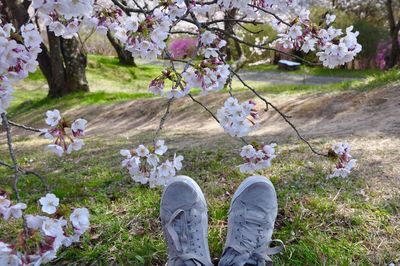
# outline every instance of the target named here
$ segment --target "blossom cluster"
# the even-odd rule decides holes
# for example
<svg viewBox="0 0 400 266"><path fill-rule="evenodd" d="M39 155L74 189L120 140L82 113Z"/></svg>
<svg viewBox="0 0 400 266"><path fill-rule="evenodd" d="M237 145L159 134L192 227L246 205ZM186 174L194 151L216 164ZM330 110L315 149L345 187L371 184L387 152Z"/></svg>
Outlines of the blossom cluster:
<svg viewBox="0 0 400 266"><path fill-rule="evenodd" d="M154 60L162 54L162 50L166 48L166 40L169 35L169 31L172 24L171 17L165 14L158 9L152 14L140 19L135 15L123 17L122 23L113 29L116 38L125 45L125 49L131 53L133 57L138 58L136 57L149 60Z"/></svg>
<svg viewBox="0 0 400 266"><path fill-rule="evenodd" d="M197 64L193 64L190 66L180 74L179 78L172 79L168 75L164 75L162 78L158 77L151 82L148 90L157 95L164 95L168 98L180 98L190 93L191 89L196 88L201 89L203 93L206 93L214 91L218 91L224 88L230 75L230 68L220 57L219 50L226 46L226 41L220 39L213 33L209 31L205 31L199 34L198 42L200 42L200 46L195 48L195 51L190 51L193 57L200 49L204 54L204 60ZM171 79L178 85L166 92L164 91L165 78ZM186 55L183 50L183 55ZM177 52L173 51L175 55Z"/></svg>
<svg viewBox="0 0 400 266"><path fill-rule="evenodd" d="M77 208L69 215L69 222L59 215L55 216L56 211L59 204L59 199L53 194L48 194L39 200L43 212L49 214L54 214L51 218L50 216L32 215L25 215L27 231L26 234L21 234L18 242L12 245L0 241L0 265L39 265L47 263L56 258L57 251L63 246L68 247L73 243L78 242L80 238L89 228L89 211L85 208ZM4 196L0 196L0 210L6 208L11 209L9 212L15 218L22 218L22 209L26 208L26 204L20 203L16 204L17 208L12 209L5 206L10 205L10 201ZM19 248L26 247L29 241L29 248L20 253ZM6 215L2 217L8 219Z"/></svg>
<svg viewBox="0 0 400 266"><path fill-rule="evenodd" d="M167 160L160 164L160 156L164 155L167 152L168 148L165 144L164 140L158 140L153 147L147 147L143 145L139 145L135 150L121 150L120 154L126 158L122 162L122 166L128 169L130 175L134 181L143 184L149 184L150 188L153 188L157 186L164 186L168 180L176 175L176 172L182 169L182 164L183 156L174 154L173 161Z"/></svg>
<svg viewBox="0 0 400 266"><path fill-rule="evenodd" d="M45 26L47 26L49 30L53 32L55 36L61 36L66 39L70 39L77 36L82 22L89 21L93 11L93 0L61 0L57 1L39 0L32 0L31 7L34 8Z"/></svg>
<svg viewBox="0 0 400 266"><path fill-rule="evenodd" d="M232 96L225 101L224 106L217 110L217 117L221 125L228 134L234 137L242 137L247 135L256 128L257 123L259 119L259 115L256 109L256 103L251 100L241 103L239 103L237 99Z"/></svg>
<svg viewBox="0 0 400 266"><path fill-rule="evenodd" d="M69 154L73 151L77 151L81 149L84 145L84 141L80 137L84 136L84 133L87 122L85 119L80 118L71 123L67 120L61 116L59 110L56 109L45 112L47 117L45 121L50 128L41 129L43 136L47 139L55 142L47 146L48 150L53 153L60 157L65 153ZM67 134L66 128L70 128L71 132L71 135Z"/></svg>
<svg viewBox="0 0 400 266"><path fill-rule="evenodd" d="M338 157L339 161L336 165L333 173L328 176L327 178L329 179L335 177L340 177L344 178L348 176L351 172L351 171L356 165L357 160L355 159L351 159L352 157L350 153L351 148L348 143L337 143L339 144L335 144L332 148L332 150Z"/></svg>
<svg viewBox="0 0 400 266"><path fill-rule="evenodd" d="M4 23L0 19L0 90L0 114L5 113L10 104L12 97L13 89L12 84L27 77L29 72L34 72L38 64L36 60L38 55L41 51L40 46L42 39L39 33L36 29L33 24L27 24L22 26L18 32L10 23Z"/></svg>
<svg viewBox="0 0 400 266"><path fill-rule="evenodd" d="M257 1L251 0L218 0L217 2L221 7L222 10L229 10L235 8L239 9L240 10L246 14L251 14L255 12L254 8L250 6L253 5L259 8L260 8L277 11L275 10L283 10L294 4L297 1L293 0L255 0Z"/></svg>
<svg viewBox="0 0 400 266"><path fill-rule="evenodd" d="M309 16L310 12L307 10L303 10L295 21L295 22L286 27L281 28L279 36L280 38L275 42L283 44L284 48L294 49L298 49L306 53L313 51L317 51L316 55L317 55L324 66L331 68L344 64L353 60L357 54L361 51L361 46L357 41L358 32L353 32L353 26L347 27L345 35L341 29L337 29L331 26L336 17L329 14L326 16L325 23L328 27L328 29L320 28L317 27L310 21Z"/></svg>
<svg viewBox="0 0 400 266"><path fill-rule="evenodd" d="M276 157L275 152L276 143L272 143L268 145L256 145L256 148L252 145L247 145L242 148L240 155L244 159L245 163L239 166L242 173L251 173L267 168L271 166L271 161Z"/></svg>
<svg viewBox="0 0 400 266"><path fill-rule="evenodd" d="M22 211L27 208L26 204L22 203L18 203L14 205L11 205L11 201L7 199L7 195L0 195L0 215L4 218L2 219L7 220L11 217L17 219L21 218L22 216Z"/></svg>

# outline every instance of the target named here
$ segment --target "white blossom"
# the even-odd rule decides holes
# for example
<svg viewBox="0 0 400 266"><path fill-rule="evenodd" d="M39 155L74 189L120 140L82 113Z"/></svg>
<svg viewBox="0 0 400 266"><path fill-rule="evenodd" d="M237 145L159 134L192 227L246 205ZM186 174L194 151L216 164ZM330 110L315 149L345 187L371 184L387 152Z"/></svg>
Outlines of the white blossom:
<svg viewBox="0 0 400 266"><path fill-rule="evenodd" d="M88 229L90 224L89 219L89 212L87 208L76 208L70 216L70 220L76 231L84 233L82 232L84 232Z"/></svg>
<svg viewBox="0 0 400 266"><path fill-rule="evenodd" d="M42 206L42 211L49 214L54 214L56 211L59 204L59 199L54 195L55 194L49 193L44 197L42 197L39 201Z"/></svg>
<svg viewBox="0 0 400 266"><path fill-rule="evenodd" d="M47 111L46 113L47 119L46 117L46 122L49 126L53 127L57 126L61 119L61 116L59 110L55 109L52 111Z"/></svg>

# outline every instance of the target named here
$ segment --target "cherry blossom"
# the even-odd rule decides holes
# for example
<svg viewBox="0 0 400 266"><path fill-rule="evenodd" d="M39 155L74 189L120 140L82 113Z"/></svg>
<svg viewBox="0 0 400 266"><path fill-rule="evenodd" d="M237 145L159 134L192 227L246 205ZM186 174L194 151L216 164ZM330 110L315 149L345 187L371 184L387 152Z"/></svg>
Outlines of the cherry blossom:
<svg viewBox="0 0 400 266"><path fill-rule="evenodd" d="M9 199L8 200L6 195L0 195L0 215L2 215L3 219L6 220L10 219L11 217L17 219L21 218L22 216L22 212L25 208L26 210L27 205L23 203L18 203L14 205L11 205L11 201Z"/></svg>
<svg viewBox="0 0 400 266"><path fill-rule="evenodd" d="M329 27L328 29L320 28L315 28L315 26L309 18L309 12L301 11L294 24L285 27L281 25L275 28L281 33L277 34L280 38L273 43L278 44L276 43L282 44L284 48L293 49L300 49L307 53L310 51L317 51L316 55L317 55L324 66L331 68L344 64L353 60L357 54L361 51L361 46L357 41L358 32L353 32L353 27L348 27L345 34L340 30L335 28L331 25L335 20L337 16L328 14L326 17L326 23Z"/></svg>
<svg viewBox="0 0 400 266"><path fill-rule="evenodd" d="M76 231L82 233L86 231L89 227L90 224L89 219L89 213L88 209L84 208L78 208L74 210L70 217L70 220Z"/></svg>
<svg viewBox="0 0 400 266"><path fill-rule="evenodd" d="M336 15L327 14L326 17L326 24L329 25L333 23L336 19Z"/></svg>
<svg viewBox="0 0 400 266"><path fill-rule="evenodd" d="M41 52L40 45L42 42L42 38L34 25L29 23L22 26L19 32L10 24L0 19L0 98L0 114L5 113L12 99L13 88L13 84L28 76L28 73L36 71L37 61L37 55Z"/></svg>
<svg viewBox="0 0 400 266"><path fill-rule="evenodd" d="M57 126L61 119L61 116L59 110L58 110L54 109L56 110L50 111L50 110L46 112L46 117L47 115L46 122L49 126L53 127Z"/></svg>
<svg viewBox="0 0 400 266"><path fill-rule="evenodd" d="M165 145L165 141L163 140L157 140L155 146L155 154L160 155L160 156L164 154L168 149L169 148Z"/></svg>
<svg viewBox="0 0 400 266"><path fill-rule="evenodd" d="M219 120L221 125L228 134L234 137L242 137L248 135L251 131L255 129L259 118L258 111L255 109L256 103L252 101L248 101L240 104L236 98L230 97L225 101L224 106L217 111L217 116Z"/></svg>
<svg viewBox="0 0 400 266"><path fill-rule="evenodd" d="M75 137L79 137L84 136L84 132L87 122L87 120L79 118L72 123L71 128L72 132L74 136Z"/></svg>
<svg viewBox="0 0 400 266"><path fill-rule="evenodd" d="M55 154L59 157L62 157L63 153L64 155L64 150L61 146L54 144L49 144L47 147L47 148L50 152Z"/></svg>
<svg viewBox="0 0 400 266"><path fill-rule="evenodd" d="M239 166L242 173L251 173L267 168L271 166L271 161L276 157L275 150L276 145L277 144L273 143L269 145L262 145L256 148L252 145L247 145L242 148L240 155L244 159L245 163Z"/></svg>
<svg viewBox="0 0 400 266"><path fill-rule="evenodd" d="M176 175L176 172L182 169L182 162L184 158L183 156L174 154L174 157L172 161L168 160L161 162L160 157L166 153L168 149L164 140L157 140L153 146L147 147L142 144L135 149L131 150L121 150L120 154L125 157L121 164L125 169L126 167L133 181L144 185L148 183L151 189L157 186L164 186L168 180Z"/></svg>
<svg viewBox="0 0 400 266"><path fill-rule="evenodd" d="M23 203L18 203L16 204L11 206L3 211L3 218L4 220L8 220L11 217L18 219L22 217L22 210L26 209L27 207L27 205Z"/></svg>
<svg viewBox="0 0 400 266"><path fill-rule="evenodd" d="M67 150L67 154L71 154L72 151L77 151L81 149L84 145L84 141L80 139L76 139L72 141L70 145L69 143Z"/></svg>
<svg viewBox="0 0 400 266"><path fill-rule="evenodd" d="M85 119L80 118L71 123L67 120L61 116L60 111L56 109L51 111L50 110L46 112L46 123L52 128L48 129L42 129L40 130L42 134L45 138L54 142L53 144L49 144L47 148L50 152L55 154L59 157L62 157L64 153L70 154L74 151L81 150L84 145L84 141L79 138L85 135L84 132L87 122ZM68 135L67 128L71 129L72 136Z"/></svg>
<svg viewBox="0 0 400 266"><path fill-rule="evenodd" d="M333 146L331 150L334 154L338 156L339 161L336 165L333 173L327 176L329 177L326 178L330 179L336 177L340 177L345 178L351 173L352 169L356 166L357 160L355 159L351 159L352 157L350 154L351 148L349 144L347 143L340 143L333 145Z"/></svg>
<svg viewBox="0 0 400 266"><path fill-rule="evenodd" d="M35 215L28 214L24 216L28 230L18 238L19 244L17 245L11 245L0 241L0 265L40 265L51 261L56 258L57 252L62 246L68 247L73 243L78 242L81 235L87 231L90 225L89 218L89 211L85 208L77 208L72 213L70 217L70 223L61 217L57 219L52 217ZM26 208L25 204L19 203L9 207L11 203L5 196L0 196L0 210L9 209L8 214L17 219L22 217L22 210ZM53 194L48 194L39 200L42 206L42 210L49 214L54 214L59 202L58 198ZM27 241L37 248L21 251L18 245L24 245Z"/></svg>
<svg viewBox="0 0 400 266"><path fill-rule="evenodd" d="M54 214L56 211L59 204L59 200L54 194L50 193L49 193L44 197L42 197L39 201L42 206L42 211L48 214Z"/></svg>

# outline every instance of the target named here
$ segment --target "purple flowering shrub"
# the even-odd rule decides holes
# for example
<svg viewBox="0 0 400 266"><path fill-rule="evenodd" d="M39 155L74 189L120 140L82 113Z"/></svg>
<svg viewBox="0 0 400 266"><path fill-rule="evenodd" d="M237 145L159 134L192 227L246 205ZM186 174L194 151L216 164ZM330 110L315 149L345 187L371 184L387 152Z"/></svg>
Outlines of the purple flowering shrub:
<svg viewBox="0 0 400 266"><path fill-rule="evenodd" d="M383 70L384 68L385 70L388 63L392 47L391 40L387 40L380 43L377 48L377 53L375 57L375 61L378 68ZM398 40L398 41L400 45L400 37Z"/></svg>
<svg viewBox="0 0 400 266"><path fill-rule="evenodd" d="M179 38L181 39L176 39L171 42L169 46L169 51L173 59L183 59L188 57L193 58L196 54L196 49L198 41L196 38Z"/></svg>

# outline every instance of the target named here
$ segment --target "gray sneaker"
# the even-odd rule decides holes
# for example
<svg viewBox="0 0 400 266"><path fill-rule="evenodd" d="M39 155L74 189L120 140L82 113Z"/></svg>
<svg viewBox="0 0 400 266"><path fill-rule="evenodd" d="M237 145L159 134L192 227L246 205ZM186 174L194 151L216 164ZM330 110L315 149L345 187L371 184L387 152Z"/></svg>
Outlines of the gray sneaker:
<svg viewBox="0 0 400 266"><path fill-rule="evenodd" d="M164 235L167 243L168 253L168 266L212 266L208 245L208 221L206 201L200 188L194 180L185 176L180 176L172 179L165 188L161 198L160 215L163 227Z"/></svg>
<svg viewBox="0 0 400 266"><path fill-rule="evenodd" d="M272 261L268 255L273 255L279 253L283 248L283 243L279 240L271 240L275 221L277 214L277 196L273 185L265 176L252 176L243 181L234 195L232 199L229 211L228 224L228 233L222 257L218 265L221 266L266 265L264 264L272 265ZM273 243L275 247L271 247Z"/></svg>

